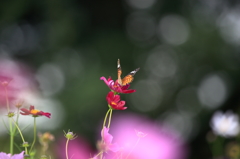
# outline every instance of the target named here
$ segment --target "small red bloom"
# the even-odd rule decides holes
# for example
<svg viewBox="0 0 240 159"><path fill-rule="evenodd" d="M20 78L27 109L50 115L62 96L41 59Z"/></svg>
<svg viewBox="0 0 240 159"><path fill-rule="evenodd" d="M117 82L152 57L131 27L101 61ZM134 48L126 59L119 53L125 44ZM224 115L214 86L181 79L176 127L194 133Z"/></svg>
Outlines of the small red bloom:
<svg viewBox="0 0 240 159"><path fill-rule="evenodd" d="M45 112L35 109L34 110L34 106L31 105L29 109L30 110L23 108L19 110L23 111L19 113L23 115L32 115L33 117L44 116L48 117L49 119L51 117L51 113Z"/></svg>
<svg viewBox="0 0 240 159"><path fill-rule="evenodd" d="M110 76L107 80L105 77L101 77L100 80L103 80L108 87L113 91L119 93L126 93L124 94L129 93L133 93L137 91L133 89L129 89L128 91L128 89L130 86L130 84L129 84L122 86L118 83L118 81L117 79L114 83L114 79L113 81L111 77Z"/></svg>
<svg viewBox="0 0 240 159"><path fill-rule="evenodd" d="M125 101L120 101L120 95L115 95L114 92L109 92L107 95L106 99L107 101L109 106L114 109L119 110L124 110L128 108L123 106L126 104L125 103Z"/></svg>

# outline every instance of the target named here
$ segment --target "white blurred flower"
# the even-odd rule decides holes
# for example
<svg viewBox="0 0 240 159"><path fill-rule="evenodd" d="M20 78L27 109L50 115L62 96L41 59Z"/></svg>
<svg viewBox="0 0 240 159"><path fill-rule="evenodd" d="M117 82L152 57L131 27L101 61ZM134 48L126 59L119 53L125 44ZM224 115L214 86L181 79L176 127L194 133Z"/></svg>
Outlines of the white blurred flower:
<svg viewBox="0 0 240 159"><path fill-rule="evenodd" d="M239 119L238 115L234 114L233 112L229 111L225 113L218 111L216 112L215 112L211 120L210 124L214 133L217 135L219 135L225 137L233 137L237 135L240 131Z"/></svg>

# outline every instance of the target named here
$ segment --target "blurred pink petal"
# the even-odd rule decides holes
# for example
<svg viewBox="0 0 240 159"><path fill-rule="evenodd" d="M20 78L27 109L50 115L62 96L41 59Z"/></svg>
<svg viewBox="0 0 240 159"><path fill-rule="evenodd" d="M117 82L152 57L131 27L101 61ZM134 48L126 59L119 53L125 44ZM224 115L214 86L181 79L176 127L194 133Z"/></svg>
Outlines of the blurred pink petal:
<svg viewBox="0 0 240 159"><path fill-rule="evenodd" d="M109 129L109 128L104 127L101 133L101 134L103 141L104 142L102 147L104 147L104 151L106 152L109 151L117 152L119 149L119 147L117 143L112 144L113 137L112 135L108 133Z"/></svg>
<svg viewBox="0 0 240 159"><path fill-rule="evenodd" d="M186 151L185 147L183 143L180 139L175 136L173 131L170 131L163 128L159 128L151 122L147 120L142 117L134 115L122 115L120 116L115 116L111 124L111 133L114 137L114 142L117 142L121 146L121 150L116 153L117 154L105 155L106 159L112 159L120 157L124 158L133 159L148 159L146 158L155 159L183 159L186 155ZM137 130L137 135L135 131L135 130Z"/></svg>
<svg viewBox="0 0 240 159"><path fill-rule="evenodd" d="M0 152L0 159L24 159L24 152L23 150L20 154L16 154L12 156L10 155L12 154L7 154L3 152Z"/></svg>
<svg viewBox="0 0 240 159"><path fill-rule="evenodd" d="M30 68L23 64L9 59L5 59L0 57L1 58L0 63L0 107L5 109L6 105L6 97L5 88L7 88L8 96L10 103L11 104L12 104L14 100L19 100L19 97L23 98L21 96L24 91L27 91L36 89L36 84L33 79L34 79L34 76Z"/></svg>

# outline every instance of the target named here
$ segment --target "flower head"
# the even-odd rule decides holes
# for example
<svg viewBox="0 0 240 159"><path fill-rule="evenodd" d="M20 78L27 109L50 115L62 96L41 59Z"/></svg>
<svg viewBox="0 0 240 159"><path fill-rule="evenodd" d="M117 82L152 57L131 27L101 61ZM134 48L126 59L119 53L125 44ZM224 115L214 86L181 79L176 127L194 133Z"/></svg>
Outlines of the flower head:
<svg viewBox="0 0 240 159"><path fill-rule="evenodd" d="M77 135L72 132L71 133L69 129L67 133L64 131L64 136L69 140L73 140L77 138Z"/></svg>
<svg viewBox="0 0 240 159"><path fill-rule="evenodd" d="M230 111L229 111L224 114L223 112L217 111L213 116L210 124L212 128L214 133L217 135L219 135L225 137L232 137L238 135L240 131L240 127L239 120L238 116Z"/></svg>
<svg viewBox="0 0 240 159"><path fill-rule="evenodd" d="M45 134L39 133L38 135L40 143L43 145L46 143L50 143L49 142L54 140L55 138L51 133L47 132L43 133Z"/></svg>
<svg viewBox="0 0 240 159"><path fill-rule="evenodd" d="M51 113L41 111L34 108L35 107L31 105L29 109L30 110L23 108L19 109L23 112L20 112L20 114L25 115L32 115L33 117L44 116L48 117L49 119L51 117Z"/></svg>
<svg viewBox="0 0 240 159"><path fill-rule="evenodd" d="M104 127L102 131L101 132L102 141L103 142L99 143L98 144L99 149L103 151L104 152L111 151L113 152L117 152L119 149L119 147L117 143L112 144L113 135L112 137L112 135L108 133L109 129L109 128Z"/></svg>
<svg viewBox="0 0 240 159"><path fill-rule="evenodd" d="M0 152L0 159L24 159L24 153L23 155L24 151L23 150L20 154L16 154L12 156L11 154L7 154L3 152Z"/></svg>
<svg viewBox="0 0 240 159"><path fill-rule="evenodd" d="M142 138L146 136L148 135L140 131L136 130L135 131L136 135L140 138Z"/></svg>
<svg viewBox="0 0 240 159"><path fill-rule="evenodd" d="M12 78L3 76L2 77L1 75L0 80L1 85L5 87L9 85L8 84L12 81Z"/></svg>
<svg viewBox="0 0 240 159"><path fill-rule="evenodd" d="M107 101L109 106L114 109L119 110L124 110L128 108L123 106L126 104L125 103L125 101L120 101L120 95L115 95L114 92L109 92L107 95L106 99Z"/></svg>
<svg viewBox="0 0 240 159"><path fill-rule="evenodd" d="M21 108L24 102L23 100L20 100L18 101L14 104L16 108L17 107L18 109Z"/></svg>
<svg viewBox="0 0 240 159"><path fill-rule="evenodd" d="M130 86L130 84L125 85L121 86L118 82L118 81L117 79L114 83L114 79L113 81L111 77L110 76L107 80L105 77L101 77L100 80L103 80L108 87L113 91L119 93L126 93L124 94L129 93L133 93L137 91L133 89L128 89Z"/></svg>

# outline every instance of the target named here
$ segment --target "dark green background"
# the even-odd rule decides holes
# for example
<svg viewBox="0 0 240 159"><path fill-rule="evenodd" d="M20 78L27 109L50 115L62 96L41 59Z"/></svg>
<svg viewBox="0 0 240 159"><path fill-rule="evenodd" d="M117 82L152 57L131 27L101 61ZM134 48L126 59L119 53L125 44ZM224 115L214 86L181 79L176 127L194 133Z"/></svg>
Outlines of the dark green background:
<svg viewBox="0 0 240 159"><path fill-rule="evenodd" d="M102 76L111 76L116 80L116 62L119 57L125 74L138 67L141 68L136 77L135 82L146 79L148 73L144 66L150 51L158 45L165 45L177 52L179 59L179 76L175 85L175 89L171 89L165 97L164 102L154 110L149 112L141 112L132 108L130 104L126 111L138 113L146 116L152 119L157 119L162 114L175 108L175 102L177 94L182 88L189 86L198 86L203 77L212 71L223 71L228 75L231 85L228 97L219 109L226 110L231 109L237 112L239 111L239 101L240 57L239 44L232 44L224 41L217 26L217 20L227 9L231 11L237 8L238 1L212 1L217 3L212 7L205 1L198 0L194 1L188 0L174 0L170 1L166 0L157 1L151 8L143 9L138 9L129 5L123 0L43 0L39 1L25 0L15 0L11 1L2 1L0 7L0 42L8 41L14 41L14 37L3 33L8 29L14 26L21 28L27 25L31 26L35 34L36 45L30 45L26 40L23 46L13 49L12 45L8 45L7 52L13 59L23 62L36 70L44 63L55 63L65 66L65 84L63 89L53 96L60 101L64 107L66 117L61 128L52 132L57 137L62 134L62 130L66 130L70 129L76 133L85 137L91 142L93 149L95 145L97 130L107 110L105 96L109 90L103 82L98 79ZM137 40L129 37L126 28L126 19L132 12L139 12L146 13L152 16L157 24L165 15L179 15L185 18L190 28L190 34L188 40L184 43L180 45L172 45L159 38L155 35L149 40ZM211 158L211 152L206 139L206 135L210 129L209 122L214 109L203 109L193 120L197 120L199 125L199 130L187 141L190 149L189 158L196 159L200 159ZM72 51L79 55L82 68L75 68L75 74L71 76L71 67L67 67L70 62L65 59ZM198 75L198 80L191 81L194 70L207 66L205 70ZM121 97L128 102L127 94ZM134 89L134 82L131 87Z"/></svg>

